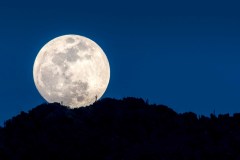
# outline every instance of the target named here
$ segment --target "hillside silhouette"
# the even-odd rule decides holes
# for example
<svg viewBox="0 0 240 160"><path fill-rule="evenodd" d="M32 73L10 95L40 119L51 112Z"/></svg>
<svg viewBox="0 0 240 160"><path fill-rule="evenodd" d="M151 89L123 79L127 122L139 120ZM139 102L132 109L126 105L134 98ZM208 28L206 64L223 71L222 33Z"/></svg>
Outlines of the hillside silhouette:
<svg viewBox="0 0 240 160"><path fill-rule="evenodd" d="M237 113L232 116L228 114L216 116L212 114L210 117L202 116L198 116L194 113L190 112L179 114L166 106L162 105L151 105L142 99L129 97L119 100L107 98L103 99L88 107L84 107L76 109L69 109L57 103L49 104L42 104L31 110L28 113L22 112L17 116L5 122L4 127L0 128L0 160L26 160L30 159L37 160L110 160L174 160L178 159L187 160L229 160L240 159L240 114Z"/></svg>

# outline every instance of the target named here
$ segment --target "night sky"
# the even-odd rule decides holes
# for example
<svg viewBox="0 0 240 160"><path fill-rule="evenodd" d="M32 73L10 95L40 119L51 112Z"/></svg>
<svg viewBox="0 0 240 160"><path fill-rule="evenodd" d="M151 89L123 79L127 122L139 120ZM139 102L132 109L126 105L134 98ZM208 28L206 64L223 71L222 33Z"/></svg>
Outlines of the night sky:
<svg viewBox="0 0 240 160"><path fill-rule="evenodd" d="M231 1L170 1L164 2L148 0L144 2L136 0L130 1L74 1L54 1L18 1L0 2L0 98L1 102L0 111L0 124L22 111L27 111L46 101L38 93L34 84L32 71L35 58L38 52L45 43L54 38L66 34L77 34L88 37L98 43L105 52L109 60L111 71L110 83L103 97L121 98L129 96L146 98L151 103L164 104L178 112L184 112L191 111L200 114L208 115L215 110L216 114L240 112L240 22L239 3L231 3Z"/></svg>

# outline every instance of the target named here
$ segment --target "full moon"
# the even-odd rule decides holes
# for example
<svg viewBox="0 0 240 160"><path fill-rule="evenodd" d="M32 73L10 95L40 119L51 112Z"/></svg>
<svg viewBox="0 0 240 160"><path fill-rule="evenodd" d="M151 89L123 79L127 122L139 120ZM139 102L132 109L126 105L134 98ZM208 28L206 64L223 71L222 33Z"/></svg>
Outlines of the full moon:
<svg viewBox="0 0 240 160"><path fill-rule="evenodd" d="M71 108L75 108L87 106L92 104L102 96L106 90L109 82L110 76L110 68L108 60L103 50L93 41L85 37L77 35L64 35L54 39L50 41L42 47L37 56L35 60L33 68L33 72L34 82L38 91L45 100L50 103L57 102L62 104Z"/></svg>

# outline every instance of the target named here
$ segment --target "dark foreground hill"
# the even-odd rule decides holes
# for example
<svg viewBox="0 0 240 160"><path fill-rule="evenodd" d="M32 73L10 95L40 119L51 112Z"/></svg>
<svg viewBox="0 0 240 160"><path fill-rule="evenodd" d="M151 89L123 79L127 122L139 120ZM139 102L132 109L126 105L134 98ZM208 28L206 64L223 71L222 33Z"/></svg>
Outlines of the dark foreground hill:
<svg viewBox="0 0 240 160"><path fill-rule="evenodd" d="M7 121L4 127L0 129L0 159L21 160L26 160L30 159L35 160L124 160L173 160L177 159L202 160L223 160L240 159L240 114L228 115L220 115L217 117L212 114L210 118L203 116L197 117L197 115L191 112L182 114L178 114L170 108L160 105L150 105L141 99L131 98L126 98L122 100L108 99L102 100L89 107L76 109L69 109L56 103L52 104L43 104L33 109L27 113L23 112L19 115Z"/></svg>

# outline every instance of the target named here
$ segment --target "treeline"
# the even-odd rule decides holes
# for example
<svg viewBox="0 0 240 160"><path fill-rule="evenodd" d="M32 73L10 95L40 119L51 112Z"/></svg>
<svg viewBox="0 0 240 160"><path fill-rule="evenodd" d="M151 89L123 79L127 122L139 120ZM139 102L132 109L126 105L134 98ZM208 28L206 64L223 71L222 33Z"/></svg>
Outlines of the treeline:
<svg viewBox="0 0 240 160"><path fill-rule="evenodd" d="M229 116L228 114L216 116L211 113L211 117L199 116L191 112L179 114L166 106L162 105L151 105L142 99L129 97L119 100L107 98L103 99L88 107L84 107L76 109L69 109L57 103L40 105L26 113L22 112L17 116L5 122L4 128L0 128L0 159L7 160L49 160L55 159L58 160L155 160L173 160L177 159L192 160L216 160L227 160L240 159L240 114L236 114Z"/></svg>

